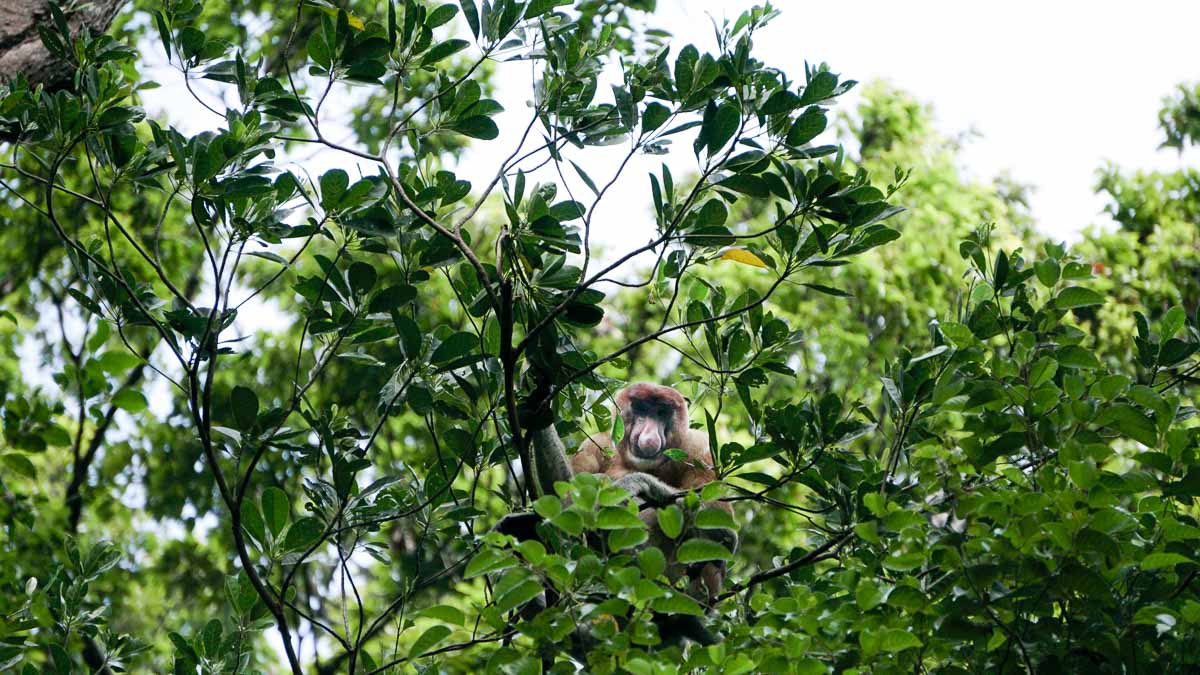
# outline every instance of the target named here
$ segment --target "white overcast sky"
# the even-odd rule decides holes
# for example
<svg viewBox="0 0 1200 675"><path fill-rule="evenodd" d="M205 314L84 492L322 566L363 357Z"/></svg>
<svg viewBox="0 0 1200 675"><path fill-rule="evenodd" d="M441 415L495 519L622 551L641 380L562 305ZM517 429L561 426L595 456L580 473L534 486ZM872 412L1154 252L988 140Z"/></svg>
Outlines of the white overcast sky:
<svg viewBox="0 0 1200 675"><path fill-rule="evenodd" d="M1179 82L1200 81L1200 2L1169 1L1106 2L1010 0L1006 2L888 1L818 2L783 0L774 4L783 14L755 38L758 57L802 80L803 62L826 62L845 79L885 79L934 106L938 128L948 136L971 130L981 135L967 145L961 158L970 175L986 180L1006 170L1017 180L1035 187L1031 203L1038 227L1055 237L1070 239L1088 225L1105 222L1102 200L1093 193L1096 169L1109 161L1128 169L1168 169L1196 161L1196 155L1156 149L1161 140L1156 118L1161 101ZM690 42L713 49L711 17L733 19L755 3L742 0L659 0L659 11L649 23L672 31L676 48ZM598 222L608 224L601 241L622 242L629 230L649 231L647 174L662 158L648 157L633 167ZM499 70L500 99L507 109L500 128L506 132L520 130L529 75L519 66L504 66ZM469 157L462 170L467 173L493 165L506 154L503 143L491 143ZM595 166L614 168L622 153L617 147L584 164L597 182L606 174ZM693 167L686 143L667 160L677 172Z"/></svg>
<svg viewBox="0 0 1200 675"><path fill-rule="evenodd" d="M776 4L784 13L757 41L765 60L786 66L806 60L828 62L834 70L859 81L883 78L913 93L918 99L933 104L940 129L947 134L973 129L983 136L967 146L962 161L975 176L986 178L1008 169L1016 180L1034 185L1033 210L1039 226L1048 233L1067 238L1100 218L1101 201L1093 195L1094 171L1107 160L1128 168L1173 168L1182 161L1174 151L1155 151L1162 138L1156 126L1160 101L1180 82L1200 80L1200 2L1182 0L1133 2L1065 0L985 2L916 1L812 2L785 0ZM659 0L680 25L706 11L733 15L749 3ZM1195 155L1184 154L1183 161L1195 163Z"/></svg>
<svg viewBox="0 0 1200 675"><path fill-rule="evenodd" d="M1071 239L1085 226L1106 222L1100 198L1093 194L1094 172L1108 160L1126 169L1167 169L1197 163L1195 154L1158 151L1157 112L1162 99L1179 83L1200 80L1200 2L1153 0L1138 2L1029 1L978 2L867 0L834 2L776 1L783 14L756 38L757 56L801 79L804 62L826 62L846 79L885 79L933 105L939 130L950 136L971 130L979 134L964 150L961 161L972 177L987 180L1003 171L1035 189L1031 202L1038 227L1055 237ZM606 248L641 242L652 230L646 172L656 171L662 157L638 157L598 212L595 236ZM525 61L497 67L497 97L507 110L498 119L502 136L469 152L457 171L480 188L511 149L528 118L529 68ZM744 0L659 0L659 11L647 23L673 32L673 50L691 41L703 50L714 49L710 17L732 19L755 3ZM165 87L147 92L147 106L187 130L214 123L216 118L198 108L180 87L178 72L162 68L155 70ZM597 183L605 182L624 154L621 146L573 155ZM305 152L302 166L316 174L333 165L354 169L355 163L331 150L312 158ZM666 159L678 177L694 168L694 160L685 141ZM568 174L577 198L588 193L575 176ZM336 107L327 103L323 118L334 122ZM534 178L557 181L557 176L544 169Z"/></svg>

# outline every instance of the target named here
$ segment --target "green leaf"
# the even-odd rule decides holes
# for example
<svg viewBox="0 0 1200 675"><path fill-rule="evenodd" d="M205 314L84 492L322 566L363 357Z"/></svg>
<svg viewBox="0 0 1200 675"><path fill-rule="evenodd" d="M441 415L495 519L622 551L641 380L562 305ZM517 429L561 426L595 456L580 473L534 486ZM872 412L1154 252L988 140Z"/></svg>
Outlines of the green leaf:
<svg viewBox="0 0 1200 675"><path fill-rule="evenodd" d="M415 287L406 284L402 284L383 289L376 293L368 305L368 311L372 313L388 312L398 309L416 299L417 291Z"/></svg>
<svg viewBox="0 0 1200 675"><path fill-rule="evenodd" d="M240 518L243 529L256 541L265 548L267 542L265 525L262 518L261 511L253 500L248 499L243 501L240 512Z"/></svg>
<svg viewBox="0 0 1200 675"><path fill-rule="evenodd" d="M757 198L769 198L771 195L769 187L763 179L757 176L742 174L734 174L724 178L717 182L718 186Z"/></svg>
<svg viewBox="0 0 1200 675"><path fill-rule="evenodd" d="M1095 423L1112 428L1130 438L1152 448L1157 446L1158 438L1157 428L1152 420L1136 408L1123 402L1106 406L1097 418Z"/></svg>
<svg viewBox="0 0 1200 675"><path fill-rule="evenodd" d="M449 336L437 346L431 357L431 362L438 365L446 364L459 359L471 353L479 348L479 340L477 336L468 332L459 332Z"/></svg>
<svg viewBox="0 0 1200 675"><path fill-rule="evenodd" d="M1178 306L1173 306L1164 314L1160 327L1160 344L1164 344L1176 335L1186 322L1186 313L1182 307Z"/></svg>
<svg viewBox="0 0 1200 675"><path fill-rule="evenodd" d="M234 387L230 396L230 406L237 428L241 430L247 430L253 427L257 418L259 407L259 402L253 390L240 385Z"/></svg>
<svg viewBox="0 0 1200 675"><path fill-rule="evenodd" d="M1049 356L1043 356L1036 361L1030 369L1029 374L1029 386L1035 388L1040 385L1051 380L1057 371L1058 364L1056 360Z"/></svg>
<svg viewBox="0 0 1200 675"><path fill-rule="evenodd" d="M464 17L474 37L478 38L480 34L480 21L477 7L474 0L458 0L462 9Z"/></svg>
<svg viewBox="0 0 1200 675"><path fill-rule="evenodd" d="M863 503L870 513L878 517L884 517L887 513L887 500L886 495L875 493L863 494Z"/></svg>
<svg viewBox="0 0 1200 675"><path fill-rule="evenodd" d="M726 102L717 107L710 118L707 113L699 136L706 139L707 150L710 156L716 153L729 142L736 132L741 121L741 113L736 105Z"/></svg>
<svg viewBox="0 0 1200 675"><path fill-rule="evenodd" d="M518 584L510 590L499 595L494 602L496 611L503 613L517 608L541 594L543 590L542 585L530 578Z"/></svg>
<svg viewBox="0 0 1200 675"><path fill-rule="evenodd" d="M682 593L672 592L654 599L649 606L656 612L664 614L679 614L693 616L704 616L704 610L695 600Z"/></svg>
<svg viewBox="0 0 1200 675"><path fill-rule="evenodd" d="M77 289L68 287L67 291L83 308L92 314L100 317L104 316L103 310L97 302Z"/></svg>
<svg viewBox="0 0 1200 675"><path fill-rule="evenodd" d="M800 105L808 105L825 99L831 96L836 89L838 79L837 75L827 71L820 71L813 76L803 91L801 96Z"/></svg>
<svg viewBox="0 0 1200 675"><path fill-rule="evenodd" d="M641 551L638 556L639 565L645 577L649 579L654 579L665 572L666 566L666 559L664 553L657 547L651 546Z"/></svg>
<svg viewBox="0 0 1200 675"><path fill-rule="evenodd" d="M864 578L859 581L855 594L856 602L860 610L865 611L869 611L873 609L883 602L887 594L887 587L872 579Z"/></svg>
<svg viewBox="0 0 1200 675"><path fill-rule="evenodd" d="M1065 368L1084 369L1096 369L1101 367L1099 360L1093 353L1083 348L1076 345L1069 345L1058 350L1055 355L1060 366Z"/></svg>
<svg viewBox="0 0 1200 675"><path fill-rule="evenodd" d="M219 619L213 618L208 621L201 633L199 641L202 653L210 657L215 657L219 656L222 630L222 625Z"/></svg>
<svg viewBox="0 0 1200 675"><path fill-rule="evenodd" d="M97 121L98 127L102 129L114 127L123 124L139 121L144 117L144 113L140 109L128 107L114 107L108 109L101 113Z"/></svg>
<svg viewBox="0 0 1200 675"><path fill-rule="evenodd" d="M1036 276L1041 283L1048 288L1052 287L1058 282L1060 274L1060 268L1058 262L1053 259L1045 259L1037 262L1034 266Z"/></svg>
<svg viewBox="0 0 1200 675"><path fill-rule="evenodd" d="M642 129L643 133L648 133L653 131L660 127L671 116L671 110L664 105L655 101L653 101L647 104L642 114Z"/></svg>
<svg viewBox="0 0 1200 675"><path fill-rule="evenodd" d="M719 226L724 224L728 217L728 210L723 200L715 198L704 203L696 213L696 224L700 226Z"/></svg>
<svg viewBox="0 0 1200 675"><path fill-rule="evenodd" d="M1088 490L1095 484L1100 473L1094 463L1089 459L1085 460L1068 462L1068 469L1072 482L1082 490Z"/></svg>
<svg viewBox="0 0 1200 675"><path fill-rule="evenodd" d="M1151 570L1167 568L1172 568L1178 564L1193 563L1193 560L1185 556L1176 553L1158 552L1146 556L1141 562L1141 566L1143 570Z"/></svg>
<svg viewBox="0 0 1200 675"><path fill-rule="evenodd" d="M235 443L241 443L241 432L235 429L229 429L228 426L223 426L216 424L212 425L212 429L223 436L228 438Z"/></svg>
<svg viewBox="0 0 1200 675"><path fill-rule="evenodd" d="M320 67L328 70L332 65L332 56L322 31L315 31L310 36L307 43L307 53L309 58Z"/></svg>
<svg viewBox="0 0 1200 675"><path fill-rule="evenodd" d="M582 533L584 526L583 518L575 511L570 511L564 511L550 519L550 523L572 536L578 536Z"/></svg>
<svg viewBox="0 0 1200 675"><path fill-rule="evenodd" d="M836 297L853 297L852 294L843 290L818 284L808 283L802 283L801 285L811 289L820 293Z"/></svg>
<svg viewBox="0 0 1200 675"><path fill-rule="evenodd" d="M1071 286L1063 289L1056 297L1054 301L1055 305L1058 309L1070 309L1082 307L1094 306L1103 304L1104 298L1101 294L1091 289L1075 286Z"/></svg>
<svg viewBox="0 0 1200 675"><path fill-rule="evenodd" d="M444 623L462 626L466 624L466 617L462 610L449 605L436 605L418 611L414 614L414 618L430 618L435 619Z"/></svg>
<svg viewBox="0 0 1200 675"><path fill-rule="evenodd" d="M499 130L495 122L489 117L482 115L475 115L463 119L457 120L452 124L447 127L469 137L484 140L491 140L497 138L499 134Z"/></svg>
<svg viewBox="0 0 1200 675"><path fill-rule="evenodd" d="M394 49L397 43L398 32L397 28L396 11L396 0L388 0L387 24L389 49Z"/></svg>
<svg viewBox="0 0 1200 675"><path fill-rule="evenodd" d="M825 111L818 107L813 106L806 109L796 120L786 134L785 141L789 146L800 146L807 143L824 131L827 125L827 119Z"/></svg>
<svg viewBox="0 0 1200 675"><path fill-rule="evenodd" d="M564 321L580 326L589 327L599 324L604 315L604 310L597 305L578 302L571 302L567 306L563 316Z"/></svg>
<svg viewBox="0 0 1200 675"><path fill-rule="evenodd" d="M579 166L574 161L568 160L577 173L585 184L594 195L599 195L599 190L592 178Z"/></svg>
<svg viewBox="0 0 1200 675"><path fill-rule="evenodd" d="M522 557L532 565L540 565L545 558L547 552L545 546L539 541L532 539L519 542L516 546Z"/></svg>
<svg viewBox="0 0 1200 675"><path fill-rule="evenodd" d="M31 460L23 454L15 453L7 453L0 456L0 461L3 461L4 465L13 471L30 479L36 479L37 475L37 471Z"/></svg>
<svg viewBox="0 0 1200 675"><path fill-rule="evenodd" d="M880 649L885 652L894 653L908 649L922 647L922 642L911 632L906 630L893 628L889 628L881 631L880 638Z"/></svg>
<svg viewBox="0 0 1200 675"><path fill-rule="evenodd" d="M639 524L637 528L619 529L612 530L609 534L608 539L608 546L610 551L620 551L629 549L637 546L645 542L648 538L648 534L644 526Z"/></svg>
<svg viewBox="0 0 1200 675"><path fill-rule="evenodd" d="M554 204L548 211L549 216L561 222L566 222L582 218L586 213L586 207L582 202L568 200Z"/></svg>
<svg viewBox="0 0 1200 675"><path fill-rule="evenodd" d="M327 211L336 209L339 205L342 197L349 185L349 176L343 169L332 169L321 176L319 181L321 189L321 206Z"/></svg>
<svg viewBox="0 0 1200 675"><path fill-rule="evenodd" d="M431 11L426 20L426 26L429 28L435 28L445 24L454 18L459 9L453 4L444 4Z"/></svg>
<svg viewBox="0 0 1200 675"><path fill-rule="evenodd" d="M878 529L878 521L873 520L855 525L854 530L857 535L864 540L874 544L880 544L880 539Z"/></svg>
<svg viewBox="0 0 1200 675"><path fill-rule="evenodd" d="M927 562L924 553L914 551L909 553L896 553L885 558L882 563L885 568L896 571L905 572L919 568Z"/></svg>
<svg viewBox="0 0 1200 675"><path fill-rule="evenodd" d="M374 267L367 263L360 261L356 261L350 265L347 276L351 288L358 294L363 294L369 291L376 284L377 274Z"/></svg>
<svg viewBox="0 0 1200 675"><path fill-rule="evenodd" d="M572 0L532 0L527 7L525 14L525 19L533 19L546 13L552 11L555 7L572 4Z"/></svg>
<svg viewBox="0 0 1200 675"><path fill-rule="evenodd" d="M446 58L468 47L471 44L465 40L454 38L445 41L436 45L427 52L421 61L421 65L430 65Z"/></svg>
<svg viewBox="0 0 1200 675"><path fill-rule="evenodd" d="M290 525L284 539L284 551L305 551L318 541L324 533L325 528L323 523L315 517L304 517L297 520Z"/></svg>
<svg viewBox="0 0 1200 675"><path fill-rule="evenodd" d="M676 556L677 561L684 564L716 560L723 560L727 561L732 559L732 553L721 543L707 539L695 538L684 542L677 551Z"/></svg>
<svg viewBox="0 0 1200 675"><path fill-rule="evenodd" d="M484 548L477 553L468 564L464 572L464 578L468 579L488 573L512 567L518 563L517 557L506 551L500 551L490 548Z"/></svg>
<svg viewBox="0 0 1200 675"><path fill-rule="evenodd" d="M916 357L912 358L909 362L910 365L930 359L949 351L949 347L945 345L940 345Z"/></svg>
<svg viewBox="0 0 1200 675"><path fill-rule="evenodd" d="M1185 342L1176 338L1172 338L1167 340L1162 344L1157 361L1159 366L1163 368L1168 368L1176 365L1187 359L1200 349L1200 344Z"/></svg>
<svg viewBox="0 0 1200 675"><path fill-rule="evenodd" d="M246 253L246 255L260 258L286 266L288 265L288 260L285 258L277 254L270 251L251 251Z"/></svg>
<svg viewBox="0 0 1200 675"><path fill-rule="evenodd" d="M287 525L289 514L289 499L284 491L276 487L269 487L264 490L260 499L263 517L265 523L273 535L279 535Z"/></svg>
<svg viewBox="0 0 1200 675"><path fill-rule="evenodd" d="M413 644L409 653L409 658L414 659L419 657L442 641L451 634L452 629L444 625L439 624L431 627L421 634Z"/></svg>
<svg viewBox="0 0 1200 675"><path fill-rule="evenodd" d="M800 105L800 97L793 93L787 90L781 89L773 93L758 111L762 114L767 115L790 112Z"/></svg>
<svg viewBox="0 0 1200 675"><path fill-rule="evenodd" d="M244 570L235 575L226 576L226 588L231 603L236 611L240 614L244 614L255 608L261 600Z"/></svg>
<svg viewBox="0 0 1200 675"><path fill-rule="evenodd" d="M938 328L942 335L957 348L963 348L973 345L977 340L969 327L960 323L947 322L949 323L941 323Z"/></svg>
<svg viewBox="0 0 1200 675"><path fill-rule="evenodd" d="M137 413L143 411L148 407L148 403L143 393L137 389L123 388L113 397L112 402L117 407L130 413Z"/></svg>
<svg viewBox="0 0 1200 675"><path fill-rule="evenodd" d="M737 530L738 526L732 515L727 511L723 509L714 507L707 507L700 510L696 516L695 527L702 529L720 529Z"/></svg>
<svg viewBox="0 0 1200 675"><path fill-rule="evenodd" d="M684 519L682 510L677 506L673 504L657 510L656 515L660 530L668 537L672 539L676 539L682 534Z"/></svg>
<svg viewBox="0 0 1200 675"><path fill-rule="evenodd" d="M624 507L605 507L601 509L597 517L597 527L600 529L616 529L645 527L640 519L634 514Z"/></svg>
<svg viewBox="0 0 1200 675"><path fill-rule="evenodd" d="M164 17L161 11L156 10L153 14L160 39L166 55L169 61L172 52L171 47L171 34Z"/></svg>
<svg viewBox="0 0 1200 675"><path fill-rule="evenodd" d="M544 495L534 502L533 507L534 512L546 519L550 519L557 515L563 511L562 501L554 495Z"/></svg>

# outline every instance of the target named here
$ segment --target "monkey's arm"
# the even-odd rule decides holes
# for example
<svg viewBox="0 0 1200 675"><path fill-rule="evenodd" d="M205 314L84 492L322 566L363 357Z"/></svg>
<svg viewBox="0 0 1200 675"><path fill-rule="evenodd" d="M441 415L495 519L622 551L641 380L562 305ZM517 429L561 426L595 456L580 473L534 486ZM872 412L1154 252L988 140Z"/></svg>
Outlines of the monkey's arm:
<svg viewBox="0 0 1200 675"><path fill-rule="evenodd" d="M679 490L650 474L639 472L630 472L617 479L614 483L626 490L636 499L644 503L649 501L652 505L661 506L672 503L678 498ZM720 528L702 530L701 536L718 541L726 546L732 553L737 550L738 536L735 530ZM732 506L726 502L710 501L703 504L703 508L713 508L723 510L733 516ZM696 489L712 480L685 480L682 487L685 491L689 489Z"/></svg>
<svg viewBox="0 0 1200 675"><path fill-rule="evenodd" d="M672 503L681 497L681 490L650 474L639 472L630 472L617 479L615 484L625 489L635 498L643 502L649 502L656 507ZM732 552L736 550L738 538L735 531L723 528L707 530L705 536L725 543ZM724 510L732 516L733 510L730 504L720 501L703 502L703 507ZM710 479L699 482L683 481L682 490L696 489L712 480Z"/></svg>
<svg viewBox="0 0 1200 675"><path fill-rule="evenodd" d="M672 503L679 491L651 474L640 472L631 472L623 475L615 481L616 485L626 490L636 499L651 502L657 505Z"/></svg>

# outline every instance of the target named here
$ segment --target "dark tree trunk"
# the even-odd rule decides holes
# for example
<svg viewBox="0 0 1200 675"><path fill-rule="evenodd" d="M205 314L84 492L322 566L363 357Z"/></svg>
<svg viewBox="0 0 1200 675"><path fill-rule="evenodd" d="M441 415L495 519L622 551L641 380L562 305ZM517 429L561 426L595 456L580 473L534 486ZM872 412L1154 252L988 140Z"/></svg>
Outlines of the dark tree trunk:
<svg viewBox="0 0 1200 675"><path fill-rule="evenodd" d="M66 83L69 77L69 71L66 66L52 57L42 44L37 31L37 25L49 21L48 1L44 0L0 0L0 82L11 80L18 74L23 74L31 84L42 84L48 89L54 89ZM107 30L116 14L128 0L92 0L84 10L70 17L71 27L76 30L86 25L93 33L101 33Z"/></svg>

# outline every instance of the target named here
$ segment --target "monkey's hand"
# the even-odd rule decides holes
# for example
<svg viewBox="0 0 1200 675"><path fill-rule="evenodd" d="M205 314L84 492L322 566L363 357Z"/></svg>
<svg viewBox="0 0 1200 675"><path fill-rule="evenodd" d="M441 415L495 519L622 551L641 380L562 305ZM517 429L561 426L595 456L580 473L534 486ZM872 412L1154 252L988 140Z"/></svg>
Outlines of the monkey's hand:
<svg viewBox="0 0 1200 675"><path fill-rule="evenodd" d="M630 472L617 479L615 484L630 493L640 503L650 503L657 506L673 503L677 493L676 489L654 476L643 472Z"/></svg>

